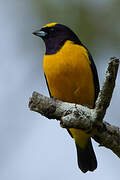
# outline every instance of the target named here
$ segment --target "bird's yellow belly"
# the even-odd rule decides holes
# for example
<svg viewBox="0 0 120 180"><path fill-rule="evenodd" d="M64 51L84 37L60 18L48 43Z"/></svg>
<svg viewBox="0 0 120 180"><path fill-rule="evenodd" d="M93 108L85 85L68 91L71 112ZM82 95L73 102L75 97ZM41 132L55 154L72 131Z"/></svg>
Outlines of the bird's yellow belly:
<svg viewBox="0 0 120 180"><path fill-rule="evenodd" d="M93 106L94 102L94 88L93 77L92 72L87 60L82 58L72 60L71 57L68 56L68 58L62 57L61 58L56 54L54 55L47 55L44 57L44 61L43 66L48 85L52 96L57 98L63 101L76 103L86 105Z"/></svg>

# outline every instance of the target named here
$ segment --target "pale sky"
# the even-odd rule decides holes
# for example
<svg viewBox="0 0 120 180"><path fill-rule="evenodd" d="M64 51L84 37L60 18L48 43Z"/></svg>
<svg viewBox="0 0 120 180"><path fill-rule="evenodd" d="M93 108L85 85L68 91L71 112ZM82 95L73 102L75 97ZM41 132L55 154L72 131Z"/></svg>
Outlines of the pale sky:
<svg viewBox="0 0 120 180"><path fill-rule="evenodd" d="M2 0L0 4L0 37L1 41L0 46L1 51L0 56L1 57L0 78L1 85L0 92L0 148L0 180L7 180L63 180L67 179L72 180L89 180L108 180L119 179L120 159L109 150L103 147L98 147L97 143L93 143L98 162L98 168L92 173L83 174L77 167L76 152L75 146L72 138L67 133L65 129L60 128L59 123L54 120L48 120L37 113L29 111L28 106L29 97L30 97L33 91L37 91L46 95L48 95L48 93L43 74L42 67L42 62L44 51L44 45L42 40L32 35L32 32L42 25L46 24L43 17L39 17L39 12L30 1L26 0L22 1L15 0L7 1ZM111 105L106 115L105 120L108 121L112 124L120 126L120 113L119 109L120 95L119 91L120 89L120 70L119 72ZM107 63L108 57L118 55L115 50L107 49L99 53L102 56L98 58L100 59L104 58L107 61L101 63L97 63L96 62L100 78L100 83L102 84ZM109 51L109 55L105 53ZM35 1L36 4L39 1Z"/></svg>

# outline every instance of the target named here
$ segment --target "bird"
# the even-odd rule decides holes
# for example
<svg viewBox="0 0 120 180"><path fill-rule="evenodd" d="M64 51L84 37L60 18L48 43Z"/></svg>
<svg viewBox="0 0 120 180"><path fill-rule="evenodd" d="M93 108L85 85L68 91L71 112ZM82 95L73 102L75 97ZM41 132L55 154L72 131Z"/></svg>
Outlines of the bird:
<svg viewBox="0 0 120 180"><path fill-rule="evenodd" d="M100 89L99 82L97 70L93 59L90 53L86 47L82 43L78 37L70 28L65 25L54 22L47 24L40 29L32 33L39 37L44 41L46 50L43 60L43 68L46 81L49 92L51 98L54 98L66 102L78 104L91 108L95 108L95 102L97 98ZM92 144L90 135L85 132L81 129L69 128L67 130L75 142L77 152L77 156L78 166L83 173L90 171L94 171L97 167L97 161L95 153Z"/></svg>

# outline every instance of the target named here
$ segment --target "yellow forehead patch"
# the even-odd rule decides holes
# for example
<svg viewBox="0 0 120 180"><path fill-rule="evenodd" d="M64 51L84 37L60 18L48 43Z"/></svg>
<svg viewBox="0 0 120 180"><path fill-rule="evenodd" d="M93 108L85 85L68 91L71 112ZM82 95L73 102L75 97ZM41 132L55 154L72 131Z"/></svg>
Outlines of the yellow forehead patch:
<svg viewBox="0 0 120 180"><path fill-rule="evenodd" d="M57 23L53 22L54 23L45 24L47 25L43 26L43 28L55 26Z"/></svg>

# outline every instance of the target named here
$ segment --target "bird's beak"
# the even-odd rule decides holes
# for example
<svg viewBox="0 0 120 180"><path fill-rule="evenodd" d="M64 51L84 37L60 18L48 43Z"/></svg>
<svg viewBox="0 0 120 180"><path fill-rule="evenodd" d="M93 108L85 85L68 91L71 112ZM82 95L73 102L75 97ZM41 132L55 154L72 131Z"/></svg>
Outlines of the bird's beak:
<svg viewBox="0 0 120 180"><path fill-rule="evenodd" d="M44 37L48 34L46 32L41 30L38 30L32 33L33 34L40 37Z"/></svg>

